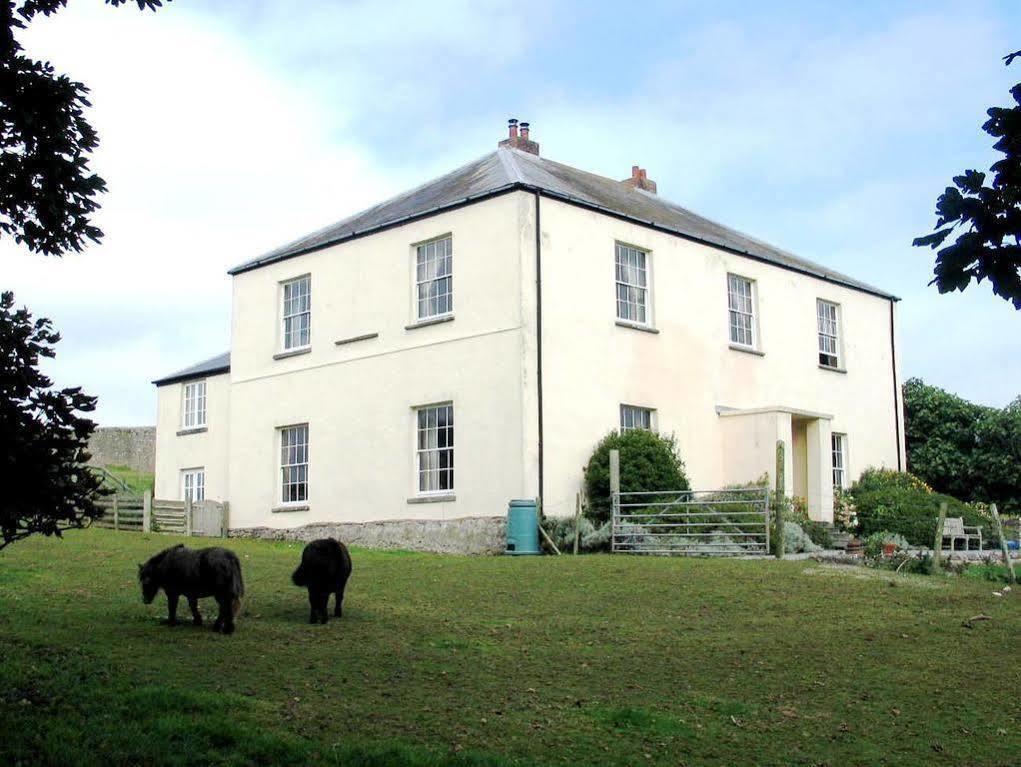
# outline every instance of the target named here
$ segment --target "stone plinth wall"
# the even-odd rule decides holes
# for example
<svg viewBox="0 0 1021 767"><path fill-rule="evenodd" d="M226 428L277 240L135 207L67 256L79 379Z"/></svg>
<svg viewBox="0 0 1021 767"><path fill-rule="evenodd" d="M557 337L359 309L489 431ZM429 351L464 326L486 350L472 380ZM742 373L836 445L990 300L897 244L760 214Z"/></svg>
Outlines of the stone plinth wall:
<svg viewBox="0 0 1021 767"><path fill-rule="evenodd" d="M502 517L467 517L451 520L391 520L362 523L322 523L284 529L263 527L230 529L229 537L310 541L318 538L333 537L349 545L381 549L402 549L453 554L502 554L506 547L506 519Z"/></svg>
<svg viewBox="0 0 1021 767"><path fill-rule="evenodd" d="M96 429L89 442L89 451L93 455L89 463L96 466L124 465L140 472L153 473L155 466L155 441L156 431L154 425L144 427L101 427Z"/></svg>

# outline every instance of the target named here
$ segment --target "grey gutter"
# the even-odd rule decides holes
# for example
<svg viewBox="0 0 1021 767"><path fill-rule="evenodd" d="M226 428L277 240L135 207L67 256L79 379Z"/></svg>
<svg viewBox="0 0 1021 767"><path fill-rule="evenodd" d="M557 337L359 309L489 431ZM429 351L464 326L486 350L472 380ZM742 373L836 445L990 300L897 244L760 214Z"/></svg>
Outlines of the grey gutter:
<svg viewBox="0 0 1021 767"><path fill-rule="evenodd" d="M205 370L186 373L173 374L169 376L151 381L152 385L161 386L192 380L200 379L229 372L231 367L227 365L220 367L212 368Z"/></svg>

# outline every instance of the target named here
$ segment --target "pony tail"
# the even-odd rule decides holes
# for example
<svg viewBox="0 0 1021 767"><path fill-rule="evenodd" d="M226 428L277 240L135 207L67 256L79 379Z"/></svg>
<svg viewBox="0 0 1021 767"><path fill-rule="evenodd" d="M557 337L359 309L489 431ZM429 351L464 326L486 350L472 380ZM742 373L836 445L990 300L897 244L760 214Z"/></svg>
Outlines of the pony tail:
<svg viewBox="0 0 1021 767"><path fill-rule="evenodd" d="M307 585L307 577L304 571L304 564L302 563L294 572L292 575L292 581L295 586L302 587Z"/></svg>

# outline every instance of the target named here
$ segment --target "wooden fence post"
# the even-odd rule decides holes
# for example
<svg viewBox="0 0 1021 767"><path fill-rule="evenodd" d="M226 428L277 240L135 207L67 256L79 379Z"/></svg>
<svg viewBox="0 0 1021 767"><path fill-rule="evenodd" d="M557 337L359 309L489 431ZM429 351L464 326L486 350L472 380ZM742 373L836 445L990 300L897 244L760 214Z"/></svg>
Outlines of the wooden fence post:
<svg viewBox="0 0 1021 767"><path fill-rule="evenodd" d="M774 497L776 514L776 536L775 540L776 558L783 560L785 553L785 536L783 512L784 502L785 468L785 446L783 440L777 440L776 446L775 491Z"/></svg>
<svg viewBox="0 0 1021 767"><path fill-rule="evenodd" d="M614 551L614 543L616 528L617 518L620 508L620 457L619 450L615 449L611 449L609 453L609 476L611 496L611 551Z"/></svg>
<svg viewBox="0 0 1021 767"><path fill-rule="evenodd" d="M938 515L935 534L931 572L938 573L941 567L942 553L942 546L943 532L947 510L947 502L941 502Z"/></svg>
<svg viewBox="0 0 1021 767"><path fill-rule="evenodd" d="M153 499L151 490L146 489L143 494L143 504L142 531L145 533L151 532L152 502Z"/></svg>
<svg viewBox="0 0 1021 767"><path fill-rule="evenodd" d="M581 508L581 495L579 491L576 495L575 528L574 533L573 554L577 556L579 552L580 530Z"/></svg>
<svg viewBox="0 0 1021 767"><path fill-rule="evenodd" d="M114 521L114 529L117 530L119 529L119 500L118 495L115 494L113 498L113 505L112 505Z"/></svg>
<svg viewBox="0 0 1021 767"><path fill-rule="evenodd" d="M191 538L192 532L192 515L193 505L190 497L186 497L185 502L185 535Z"/></svg>
<svg viewBox="0 0 1021 767"><path fill-rule="evenodd" d="M990 511L999 540L1004 564L1007 570L1008 583L1012 584L1016 583L1016 577L1010 555L999 514L995 503L990 504Z"/></svg>

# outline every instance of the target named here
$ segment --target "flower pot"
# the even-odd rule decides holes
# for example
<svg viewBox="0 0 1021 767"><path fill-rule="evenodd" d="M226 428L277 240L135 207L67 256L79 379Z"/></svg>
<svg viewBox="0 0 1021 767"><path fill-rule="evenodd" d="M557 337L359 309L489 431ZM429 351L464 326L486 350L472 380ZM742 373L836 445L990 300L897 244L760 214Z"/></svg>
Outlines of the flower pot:
<svg viewBox="0 0 1021 767"><path fill-rule="evenodd" d="M895 553L897 548L897 544L893 542L887 542L883 543L883 553L884 557L892 557Z"/></svg>

